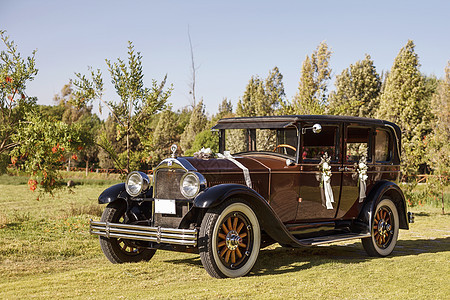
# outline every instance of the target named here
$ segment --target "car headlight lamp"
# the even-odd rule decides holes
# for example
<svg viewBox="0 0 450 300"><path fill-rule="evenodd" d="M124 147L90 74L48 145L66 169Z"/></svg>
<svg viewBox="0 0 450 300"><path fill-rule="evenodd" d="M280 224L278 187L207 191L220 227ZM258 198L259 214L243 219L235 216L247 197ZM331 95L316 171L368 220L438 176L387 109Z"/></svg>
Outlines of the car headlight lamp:
<svg viewBox="0 0 450 300"><path fill-rule="evenodd" d="M188 172L183 175L183 176L180 181L180 190L183 196L188 199L193 198L202 190L205 188L206 184L206 179L200 173L194 172Z"/></svg>
<svg viewBox="0 0 450 300"><path fill-rule="evenodd" d="M133 171L128 175L126 180L125 187L127 192L130 196L135 197L148 190L150 182L149 178L145 173L138 171Z"/></svg>

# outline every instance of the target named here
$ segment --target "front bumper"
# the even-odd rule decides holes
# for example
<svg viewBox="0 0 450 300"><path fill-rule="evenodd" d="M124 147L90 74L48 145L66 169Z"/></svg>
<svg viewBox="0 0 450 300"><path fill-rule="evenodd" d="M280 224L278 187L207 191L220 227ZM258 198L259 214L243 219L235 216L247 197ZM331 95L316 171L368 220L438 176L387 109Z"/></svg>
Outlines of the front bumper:
<svg viewBox="0 0 450 300"><path fill-rule="evenodd" d="M184 229L170 228L154 227L138 225L116 223L102 222L90 220L90 234L97 235L109 238L120 238L124 239L144 241L160 243L171 244L196 247L197 243L197 229Z"/></svg>

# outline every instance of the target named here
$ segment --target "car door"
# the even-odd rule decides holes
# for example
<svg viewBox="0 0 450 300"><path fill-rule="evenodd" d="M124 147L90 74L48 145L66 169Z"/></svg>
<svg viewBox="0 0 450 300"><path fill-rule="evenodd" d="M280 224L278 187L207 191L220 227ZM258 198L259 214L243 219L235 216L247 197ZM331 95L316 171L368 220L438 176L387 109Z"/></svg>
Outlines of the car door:
<svg viewBox="0 0 450 300"><path fill-rule="evenodd" d="M340 158L341 144L341 129L339 123L333 124L320 123L322 129L320 133L316 133L304 128L310 128L315 124L307 124L302 124L302 129L300 148L299 194L296 218L297 222L331 219L335 218L339 202L340 186L342 174L340 170L341 164Z"/></svg>
<svg viewBox="0 0 450 300"><path fill-rule="evenodd" d="M342 176L342 188L339 207L336 218L354 218L358 215L366 196L368 188L372 183L375 175L372 155L373 151L373 127L347 123L344 127L343 160L343 164L341 168Z"/></svg>

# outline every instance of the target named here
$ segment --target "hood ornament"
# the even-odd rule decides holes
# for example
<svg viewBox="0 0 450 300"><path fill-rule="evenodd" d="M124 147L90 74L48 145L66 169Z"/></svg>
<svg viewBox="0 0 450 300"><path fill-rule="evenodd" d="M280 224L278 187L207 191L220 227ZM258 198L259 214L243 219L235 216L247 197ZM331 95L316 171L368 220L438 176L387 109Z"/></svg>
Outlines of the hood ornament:
<svg viewBox="0 0 450 300"><path fill-rule="evenodd" d="M172 153L171 157L174 158L176 158L177 145L175 144L173 144L170 149Z"/></svg>

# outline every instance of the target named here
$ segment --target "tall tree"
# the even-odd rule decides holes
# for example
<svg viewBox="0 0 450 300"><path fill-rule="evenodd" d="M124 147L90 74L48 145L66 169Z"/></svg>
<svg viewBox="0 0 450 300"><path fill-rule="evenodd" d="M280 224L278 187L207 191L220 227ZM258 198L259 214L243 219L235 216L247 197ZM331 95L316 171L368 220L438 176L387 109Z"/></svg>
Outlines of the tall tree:
<svg viewBox="0 0 450 300"><path fill-rule="evenodd" d="M168 106L164 111L160 113L159 119L156 127L153 134L152 145L152 150L151 154L153 163L157 163L163 159L168 157L171 153L170 148L171 145L177 142L176 118L175 113L171 110L171 106Z"/></svg>
<svg viewBox="0 0 450 300"><path fill-rule="evenodd" d="M203 100L201 100L195 107L192 112L189 122L185 129L185 130L181 136L180 144L183 151L185 151L191 148L196 135L205 129L207 122L207 118L205 114L205 108L203 104Z"/></svg>
<svg viewBox="0 0 450 300"><path fill-rule="evenodd" d="M445 69L445 78L440 81L436 93L432 96L431 106L434 117L433 128L433 133L428 136L427 137L424 142L427 147L427 159L433 171L433 173L438 176L431 182L431 192L436 196L440 197L442 202L442 213L444 213L444 186L449 184L449 181L444 178L450 175L450 60Z"/></svg>
<svg viewBox="0 0 450 300"><path fill-rule="evenodd" d="M233 112L233 107L231 101L226 98L224 98L221 103L220 103L218 108L218 112L214 117L213 119L217 120L223 118L227 116L231 116Z"/></svg>
<svg viewBox="0 0 450 300"><path fill-rule="evenodd" d="M317 48L312 54L310 58L308 55L303 63L298 90L298 91L293 100L292 110L297 114L323 114L325 111L328 95L327 90L328 82L331 78L331 68L329 64L332 52L330 50L326 42L321 42Z"/></svg>
<svg viewBox="0 0 450 300"><path fill-rule="evenodd" d="M103 101L102 97L103 91L103 82L101 73L98 69L97 72L91 71L91 79L77 72L76 75L77 79L73 81L75 88L75 96L76 100L79 105L86 105L95 99L98 99L108 107L117 123L120 131L126 139L127 146L126 155L126 170L130 171L131 147L131 137L134 135L141 140L145 140L148 135L145 124L146 120L149 120L151 116L164 108L172 89L164 90L166 82L167 75L160 84L156 80L152 80L152 87L148 88L144 86L142 66L142 57L140 53L135 51L133 44L129 41L128 46L128 59L127 63L119 58L116 62L106 61L111 76L111 80L120 99L118 103L111 101Z"/></svg>
<svg viewBox="0 0 450 300"><path fill-rule="evenodd" d="M27 83L33 80L38 72L35 65L35 55L36 51L33 51L31 55L24 59L18 51L16 44L6 35L6 31L0 30L1 45L0 60L0 173L6 171L6 163L9 158L9 152L18 145L12 140L12 136L16 133L19 126L19 122L25 118L26 112L31 110L36 105L36 98L27 96L25 91Z"/></svg>
<svg viewBox="0 0 450 300"><path fill-rule="evenodd" d="M425 150L422 140L430 131L431 112L426 97L426 90L423 77L419 70L420 66L418 56L415 52L415 46L413 41L409 40L405 46L401 48L386 79L384 91L380 98L380 103L377 117L391 121L399 125L402 130L402 167L404 175L417 174L419 165L425 162L424 156Z"/></svg>
<svg viewBox="0 0 450 300"><path fill-rule="evenodd" d="M336 77L336 83L335 81L336 90L330 94L328 112L332 114L365 117L370 117L374 116L375 112L378 107L378 103L381 86L381 80L379 75L376 71L373 61L370 56L366 54L365 59L358 61L353 65L352 63L349 68L343 70L341 74Z"/></svg>
<svg viewBox="0 0 450 300"><path fill-rule="evenodd" d="M237 105L236 114L239 116L256 116L255 98L258 91L259 86L262 84L260 79L256 76L252 76L247 85L242 98L238 101Z"/></svg>
<svg viewBox="0 0 450 300"><path fill-rule="evenodd" d="M281 106L285 96L284 86L282 81L283 77L278 68L279 67L274 67L269 73L268 77L264 80L262 80L256 76L252 76L252 77L247 85L243 96L238 103L236 112L238 116L263 116L274 115Z"/></svg>

